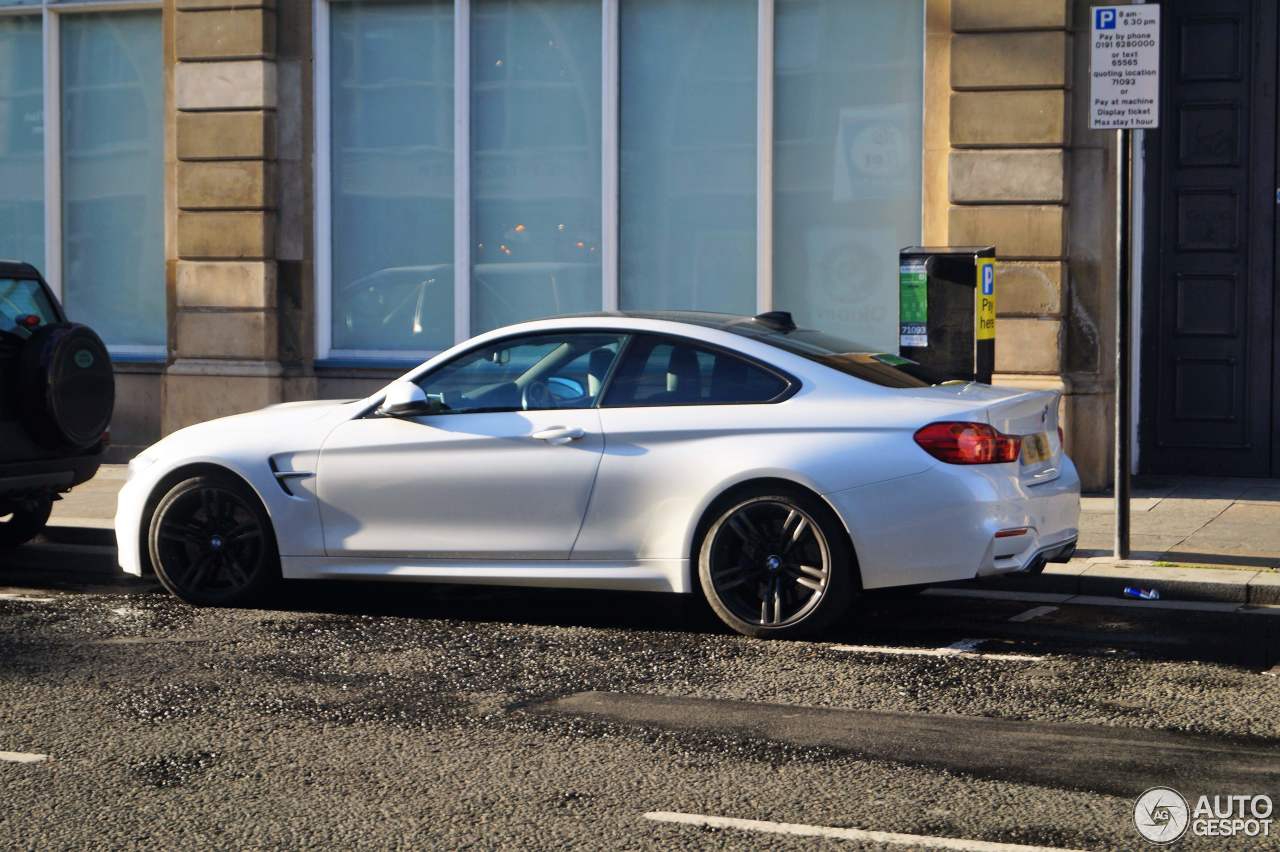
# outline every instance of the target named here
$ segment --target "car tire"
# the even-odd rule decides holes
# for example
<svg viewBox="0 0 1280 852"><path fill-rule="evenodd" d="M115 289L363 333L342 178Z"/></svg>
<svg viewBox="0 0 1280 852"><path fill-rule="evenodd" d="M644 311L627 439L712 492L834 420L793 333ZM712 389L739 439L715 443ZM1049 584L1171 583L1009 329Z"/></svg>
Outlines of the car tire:
<svg viewBox="0 0 1280 852"><path fill-rule="evenodd" d="M278 584L281 575L277 546L270 518L255 492L233 474L210 474L189 478L172 486L161 498L150 518L147 539L149 559L162 586L179 598L196 606L244 606L264 601Z"/></svg>
<svg viewBox="0 0 1280 852"><path fill-rule="evenodd" d="M53 502L50 497L40 497L19 502L11 507L12 511L6 516L0 515L0 548L13 548L24 544L34 538L44 529L50 516Z"/></svg>
<svg viewBox="0 0 1280 852"><path fill-rule="evenodd" d="M738 633L757 638L794 638L818 634L844 615L858 590L858 575L854 554L838 517L825 503L807 491L770 485L740 491L713 507L696 551L700 585L710 607L723 622Z"/></svg>

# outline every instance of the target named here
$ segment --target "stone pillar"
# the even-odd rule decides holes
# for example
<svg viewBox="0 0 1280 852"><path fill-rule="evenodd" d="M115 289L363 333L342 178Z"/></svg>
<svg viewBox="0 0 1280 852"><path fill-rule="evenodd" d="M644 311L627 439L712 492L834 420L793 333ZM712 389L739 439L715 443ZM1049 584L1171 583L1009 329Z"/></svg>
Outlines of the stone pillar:
<svg viewBox="0 0 1280 852"><path fill-rule="evenodd" d="M952 0L927 0L925 19L925 55L924 59L925 99L923 120L922 245L939 246L948 244L950 124L951 118L950 55L952 35L951 14Z"/></svg>
<svg viewBox="0 0 1280 852"><path fill-rule="evenodd" d="M171 363L165 375L162 428L165 433L192 423L281 401L283 384L278 342L276 236L277 205L276 122L276 15L273 0L167 0L166 15L172 23L172 110L176 157L171 274L173 279L174 307L170 332Z"/></svg>
<svg viewBox="0 0 1280 852"><path fill-rule="evenodd" d="M1106 443L1098 447L1091 436L1081 442L1073 414L1077 401L1066 369L1064 320L1069 307L1071 148L1071 91L1073 76L1072 0L951 0L950 125L948 240L952 245L995 244L999 258L996 383L1064 391L1062 419L1068 433L1067 446L1080 467L1087 487L1097 488L1106 480Z"/></svg>

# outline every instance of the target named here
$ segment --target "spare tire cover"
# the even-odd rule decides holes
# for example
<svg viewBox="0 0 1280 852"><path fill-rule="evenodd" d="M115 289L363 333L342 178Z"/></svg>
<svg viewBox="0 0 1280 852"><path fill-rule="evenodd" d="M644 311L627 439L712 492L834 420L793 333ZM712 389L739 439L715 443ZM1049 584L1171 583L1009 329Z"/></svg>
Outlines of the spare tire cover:
<svg viewBox="0 0 1280 852"><path fill-rule="evenodd" d="M97 443L109 426L114 408L114 374L107 349L97 334L87 326L71 323L57 323L38 328L26 342L20 357L20 416L26 428L35 440L45 446L84 449Z"/></svg>

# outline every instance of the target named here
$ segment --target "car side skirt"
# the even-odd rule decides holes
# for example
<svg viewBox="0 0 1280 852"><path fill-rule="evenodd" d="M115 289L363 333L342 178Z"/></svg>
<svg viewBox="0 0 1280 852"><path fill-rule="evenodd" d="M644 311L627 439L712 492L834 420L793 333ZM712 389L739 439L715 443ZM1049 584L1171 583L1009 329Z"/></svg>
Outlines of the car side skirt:
<svg viewBox="0 0 1280 852"><path fill-rule="evenodd" d="M302 557L281 557L282 575L287 579L366 580L585 589L686 593L691 592L688 559L650 559L631 562L515 561L482 563L474 560L411 560L390 558Z"/></svg>

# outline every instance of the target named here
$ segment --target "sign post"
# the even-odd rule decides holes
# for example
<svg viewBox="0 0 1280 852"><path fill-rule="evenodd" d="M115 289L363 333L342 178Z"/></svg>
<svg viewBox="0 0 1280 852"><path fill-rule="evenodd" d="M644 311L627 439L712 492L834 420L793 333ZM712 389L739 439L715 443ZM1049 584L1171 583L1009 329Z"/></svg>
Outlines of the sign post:
<svg viewBox="0 0 1280 852"><path fill-rule="evenodd" d="M1091 8L1091 49L1090 128L1117 130L1116 335L1115 382L1114 487L1115 512L1114 551L1116 559L1128 559L1130 552L1130 449L1131 423L1130 386L1131 342L1131 288L1132 130L1159 127L1159 67L1160 7L1156 3L1124 6L1101 6Z"/></svg>

